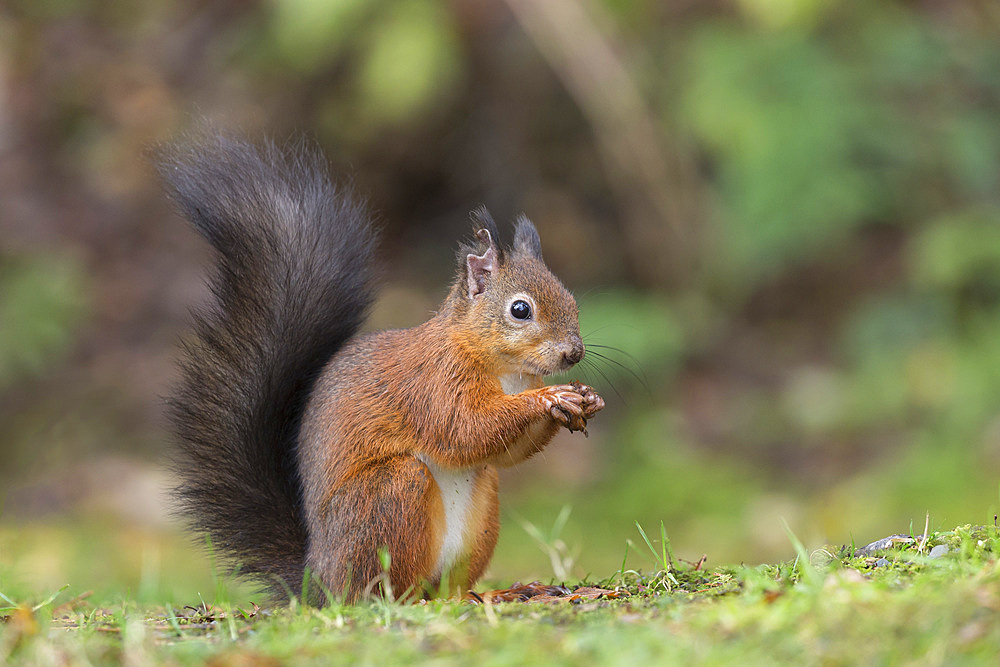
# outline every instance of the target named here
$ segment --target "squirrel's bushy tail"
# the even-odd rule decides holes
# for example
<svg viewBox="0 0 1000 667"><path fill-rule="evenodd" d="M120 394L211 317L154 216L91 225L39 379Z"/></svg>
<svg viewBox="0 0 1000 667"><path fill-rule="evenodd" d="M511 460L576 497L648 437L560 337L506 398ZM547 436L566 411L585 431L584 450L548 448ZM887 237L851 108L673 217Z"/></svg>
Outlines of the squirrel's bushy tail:
<svg viewBox="0 0 1000 667"><path fill-rule="evenodd" d="M182 212L217 251L217 266L211 284L214 300L195 315L195 335L184 344L180 383L170 400L170 416L181 448L176 465L181 481L177 491L183 513L211 538L215 549L239 564L242 573L254 575L279 595L300 590L307 538L301 507L301 492L295 457L295 443L306 402L319 371L361 324L374 297L373 252L377 240L364 204L331 184L325 160L315 149L301 145L288 149L217 137L167 151L159 168Z"/></svg>

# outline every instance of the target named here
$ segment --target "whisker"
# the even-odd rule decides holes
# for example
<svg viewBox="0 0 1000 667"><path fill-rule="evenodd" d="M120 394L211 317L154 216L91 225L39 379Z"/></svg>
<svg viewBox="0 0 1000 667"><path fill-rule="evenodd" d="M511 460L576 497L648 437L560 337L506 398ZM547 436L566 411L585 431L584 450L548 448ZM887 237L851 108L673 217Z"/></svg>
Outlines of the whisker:
<svg viewBox="0 0 1000 667"><path fill-rule="evenodd" d="M628 403L617 388L604 371L591 360L589 361L585 358L582 363L588 363L596 372L600 374L611 388L622 403L627 407Z"/></svg>
<svg viewBox="0 0 1000 667"><path fill-rule="evenodd" d="M604 355L598 352L592 352L593 356L615 365L633 376L648 393L652 393L647 381L635 371L618 361L606 355Z"/></svg>
<svg viewBox="0 0 1000 667"><path fill-rule="evenodd" d="M582 336L585 340L590 337L615 325L613 324L607 324L596 329L591 331L590 331Z"/></svg>
<svg viewBox="0 0 1000 667"><path fill-rule="evenodd" d="M642 365L636 357L624 350L620 348L612 346L595 343L591 343L590 347L612 351L616 352L623 355L633 363L635 370L641 377L640 383L641 381L648 388L648 379L646 376Z"/></svg>
<svg viewBox="0 0 1000 667"><path fill-rule="evenodd" d="M622 349L617 347L611 346L595 343L590 343L588 347L595 347L597 348L611 350L622 354L629 358L636 366L636 367L641 369L641 365L638 361L633 355Z"/></svg>
<svg viewBox="0 0 1000 667"><path fill-rule="evenodd" d="M608 285L596 285L589 288L577 298L585 298L591 294L596 292L596 294L600 295L611 294L611 291Z"/></svg>

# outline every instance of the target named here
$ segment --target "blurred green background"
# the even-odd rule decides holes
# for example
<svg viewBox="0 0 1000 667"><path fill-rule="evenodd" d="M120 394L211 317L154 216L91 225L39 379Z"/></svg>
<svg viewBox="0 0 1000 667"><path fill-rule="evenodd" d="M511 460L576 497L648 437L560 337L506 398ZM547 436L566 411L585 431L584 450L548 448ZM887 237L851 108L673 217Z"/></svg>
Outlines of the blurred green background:
<svg viewBox="0 0 1000 667"><path fill-rule="evenodd" d="M490 576L505 581L557 574L606 576L619 567L627 540L639 541L636 520L657 536L662 519L679 557L753 563L792 555L782 520L807 544L864 542L922 525L927 511L933 528L992 521L997 507L1000 461L1000 5L994 0L587 0L422 0L148 1L7 0L0 9L0 582L128 592L156 600L207 591L211 566L169 518L164 497L168 440L161 413L189 306L205 300L206 248L166 204L148 151L202 121L283 139L302 131L320 143L336 169L368 196L384 228L385 285L371 327L409 326L423 321L447 291L456 240L468 231L467 213L482 202L504 221L523 210L538 224L549 265L580 298L583 334L597 353L579 375L600 389L609 406L592 424L590 439L563 434L542 455L503 476L504 529ZM540 548L522 522L533 524L549 546ZM650 565L636 552L629 565Z"/></svg>

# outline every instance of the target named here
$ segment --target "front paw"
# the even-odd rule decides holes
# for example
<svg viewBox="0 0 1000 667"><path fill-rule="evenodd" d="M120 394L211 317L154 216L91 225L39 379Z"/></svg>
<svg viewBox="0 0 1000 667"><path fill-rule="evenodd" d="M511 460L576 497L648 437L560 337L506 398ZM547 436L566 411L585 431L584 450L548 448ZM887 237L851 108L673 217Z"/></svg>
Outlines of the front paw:
<svg viewBox="0 0 1000 667"><path fill-rule="evenodd" d="M570 382L570 385L582 398L581 406L584 418L589 419L605 407L604 399L598 395L594 389L577 381Z"/></svg>
<svg viewBox="0 0 1000 667"><path fill-rule="evenodd" d="M540 397L543 407L553 420L562 425L571 431L586 431L586 420L585 397L572 385L554 385L543 389Z"/></svg>

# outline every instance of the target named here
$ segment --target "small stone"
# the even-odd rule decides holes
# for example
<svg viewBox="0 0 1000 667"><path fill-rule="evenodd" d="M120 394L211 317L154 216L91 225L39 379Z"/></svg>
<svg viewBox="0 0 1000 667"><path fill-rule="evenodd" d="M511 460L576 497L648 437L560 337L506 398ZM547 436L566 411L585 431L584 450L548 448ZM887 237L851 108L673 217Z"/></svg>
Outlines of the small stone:
<svg viewBox="0 0 1000 667"><path fill-rule="evenodd" d="M937 545L930 550L929 554L929 558L934 559L939 558L943 556L949 552L949 548L945 545Z"/></svg>
<svg viewBox="0 0 1000 667"><path fill-rule="evenodd" d="M881 567L885 567L889 565L889 561L887 559L883 558L879 558L875 563L874 565L876 568Z"/></svg>
<svg viewBox="0 0 1000 667"><path fill-rule="evenodd" d="M895 534L869 544L855 551L855 557L863 557L872 555L876 552L899 546L904 546L914 542L914 538L901 534Z"/></svg>

